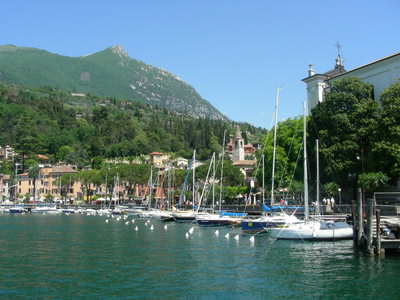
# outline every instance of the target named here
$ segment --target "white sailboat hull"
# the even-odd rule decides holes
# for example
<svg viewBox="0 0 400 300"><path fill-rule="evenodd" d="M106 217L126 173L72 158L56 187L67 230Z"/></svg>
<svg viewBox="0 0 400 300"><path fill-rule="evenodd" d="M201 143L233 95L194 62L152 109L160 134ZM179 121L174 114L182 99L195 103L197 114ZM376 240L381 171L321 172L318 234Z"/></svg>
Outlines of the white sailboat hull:
<svg viewBox="0 0 400 300"><path fill-rule="evenodd" d="M334 240L353 239L353 228L348 224L344 222L338 222L312 221L308 221L306 222L301 222L284 226L280 228L273 228L267 229L271 236L277 239L288 240Z"/></svg>

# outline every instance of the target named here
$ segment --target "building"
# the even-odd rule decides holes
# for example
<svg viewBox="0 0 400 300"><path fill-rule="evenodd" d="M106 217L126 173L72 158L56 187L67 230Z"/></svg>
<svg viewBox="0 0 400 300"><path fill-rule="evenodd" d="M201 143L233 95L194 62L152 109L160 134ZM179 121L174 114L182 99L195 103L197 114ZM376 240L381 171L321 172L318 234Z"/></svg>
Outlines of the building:
<svg viewBox="0 0 400 300"><path fill-rule="evenodd" d="M164 168L166 164L169 160L170 156L169 155L158 152L153 152L149 154L150 156L150 163L154 166L158 168Z"/></svg>
<svg viewBox="0 0 400 300"><path fill-rule="evenodd" d="M247 178L251 175L252 171L255 167L256 163L256 160L246 160L245 154L246 156L245 146L249 149L246 155L255 154L255 148L250 145L245 145L244 143L239 126L237 126L235 136L231 143L231 148L228 143L227 151L231 150L231 156L234 166L238 167L246 178ZM251 150L250 147L248 147L251 146Z"/></svg>
<svg viewBox="0 0 400 300"><path fill-rule="evenodd" d="M356 77L365 82L374 86L374 99L378 100L384 89L396 82L400 79L400 52L389 56L385 57L348 71L346 71L340 53L338 55L336 59L334 68L326 73L316 73L312 65L309 65L308 76L301 80L307 84L307 96L309 113L318 103L323 101L326 93L328 92L331 85L334 81L350 77Z"/></svg>
<svg viewBox="0 0 400 300"><path fill-rule="evenodd" d="M5 146L0 146L0 160L7 160L13 158L16 154L14 150L11 146L7 145Z"/></svg>
<svg viewBox="0 0 400 300"><path fill-rule="evenodd" d="M68 165L60 165L62 166L45 167L40 169L38 177L35 182L32 178L30 178L28 173L22 173L17 176L17 193L20 198L28 194L29 194L31 199L42 200L50 196L54 199L61 199L63 193L68 199L72 198L76 199L82 196L82 188L79 181L73 181L72 179L67 191L65 191L65 186L61 187L60 179L63 175L74 174L78 172ZM36 190L36 196L33 195L35 188ZM64 190L62 194L62 189Z"/></svg>
<svg viewBox="0 0 400 300"><path fill-rule="evenodd" d="M229 143L227 143L226 150L226 151L229 156L233 161L244 160L249 157L253 157L255 154L256 150L257 150L255 146L251 144L244 144L244 140L242 137L241 132L239 126L237 126L235 137L231 139Z"/></svg>
<svg viewBox="0 0 400 300"><path fill-rule="evenodd" d="M0 174L0 202L3 202L7 200L10 200L10 189L9 189L11 186L11 176L9 175L4 174Z"/></svg>
<svg viewBox="0 0 400 300"><path fill-rule="evenodd" d="M182 157L179 157L173 160L173 165L179 169L183 169L187 168L189 162L188 159L186 159Z"/></svg>

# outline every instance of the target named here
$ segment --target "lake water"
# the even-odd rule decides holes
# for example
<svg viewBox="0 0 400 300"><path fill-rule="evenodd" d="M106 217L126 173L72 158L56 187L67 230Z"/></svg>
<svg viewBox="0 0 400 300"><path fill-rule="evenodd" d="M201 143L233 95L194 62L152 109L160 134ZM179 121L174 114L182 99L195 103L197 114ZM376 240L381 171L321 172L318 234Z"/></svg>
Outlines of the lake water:
<svg viewBox="0 0 400 300"><path fill-rule="evenodd" d="M310 243L306 242L276 241L269 239L267 235L257 235L254 244L250 243L248 235L240 235L239 241L224 238L225 233L240 233L239 229L222 228L217 238L214 228L200 228L196 226L190 238L186 239L185 234L192 225L169 223L165 232L163 223L153 220L154 231L144 225L144 220L136 220L135 224L126 225L122 221L105 224L105 217L73 215L69 216L31 215L6 215L0 215L0 299L400 299L400 288L398 277L400 273L400 257L370 258L354 253L351 241ZM140 230L133 231L136 224Z"/></svg>

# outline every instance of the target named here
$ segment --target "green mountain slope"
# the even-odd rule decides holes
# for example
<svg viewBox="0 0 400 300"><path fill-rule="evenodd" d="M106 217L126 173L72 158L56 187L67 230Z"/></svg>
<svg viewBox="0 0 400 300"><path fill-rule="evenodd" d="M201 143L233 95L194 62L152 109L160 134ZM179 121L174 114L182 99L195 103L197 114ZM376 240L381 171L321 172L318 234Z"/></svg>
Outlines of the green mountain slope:
<svg viewBox="0 0 400 300"><path fill-rule="evenodd" d="M205 100L189 85L171 73L130 58L121 46L114 46L88 56L78 57L68 57L55 54L39 49L7 45L0 47L0 81L34 87L49 86L79 93L89 93L100 96L113 97L138 101L166 108L172 111L196 117L207 117L213 119L227 119L221 113Z"/></svg>
<svg viewBox="0 0 400 300"><path fill-rule="evenodd" d="M246 124L222 120L213 120L206 118L195 118L171 112L165 109L146 104L99 97L90 95L83 97L74 97L68 92L52 88L29 88L21 86L0 84L0 145L12 145L19 153L32 154L39 153L49 155L53 161L64 160L66 147L70 155L69 162L83 166L88 165L95 157L100 158L131 157L156 151L174 153L178 156L191 157L195 148L199 159L209 159L214 151L220 153L225 131L229 137L235 133L236 125L239 125L246 137L259 142L266 131Z"/></svg>

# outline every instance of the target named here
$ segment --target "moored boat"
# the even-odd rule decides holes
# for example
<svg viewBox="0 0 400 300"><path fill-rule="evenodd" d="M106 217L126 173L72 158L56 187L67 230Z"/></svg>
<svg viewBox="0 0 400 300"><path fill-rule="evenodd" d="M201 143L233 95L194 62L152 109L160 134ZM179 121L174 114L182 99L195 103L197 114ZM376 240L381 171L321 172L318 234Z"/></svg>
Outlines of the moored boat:
<svg viewBox="0 0 400 300"><path fill-rule="evenodd" d="M277 239L288 240L307 240L318 241L316 240L325 241L352 239L353 237L353 229L350 225L345 222L322 221L320 220L310 220L292 224L284 225L280 228L268 228L267 231L272 235L270 236Z"/></svg>
<svg viewBox="0 0 400 300"><path fill-rule="evenodd" d="M17 206L13 206L15 207L10 207L9 209L9 213L12 214L16 214L25 213L25 209L23 207Z"/></svg>
<svg viewBox="0 0 400 300"><path fill-rule="evenodd" d="M61 210L57 209L57 207L53 206L38 206L36 207L31 209L31 213L48 214L58 214L62 212Z"/></svg>
<svg viewBox="0 0 400 300"><path fill-rule="evenodd" d="M177 211L172 213L172 216L176 222L180 223L187 222L191 222L195 221L196 218L196 214L192 211Z"/></svg>
<svg viewBox="0 0 400 300"><path fill-rule="evenodd" d="M258 233L263 231L267 228L277 227L283 225L294 223L298 222L299 220L297 217L283 213L279 213L269 216L262 216L256 219L247 219L242 221L240 225L243 232L248 233Z"/></svg>

